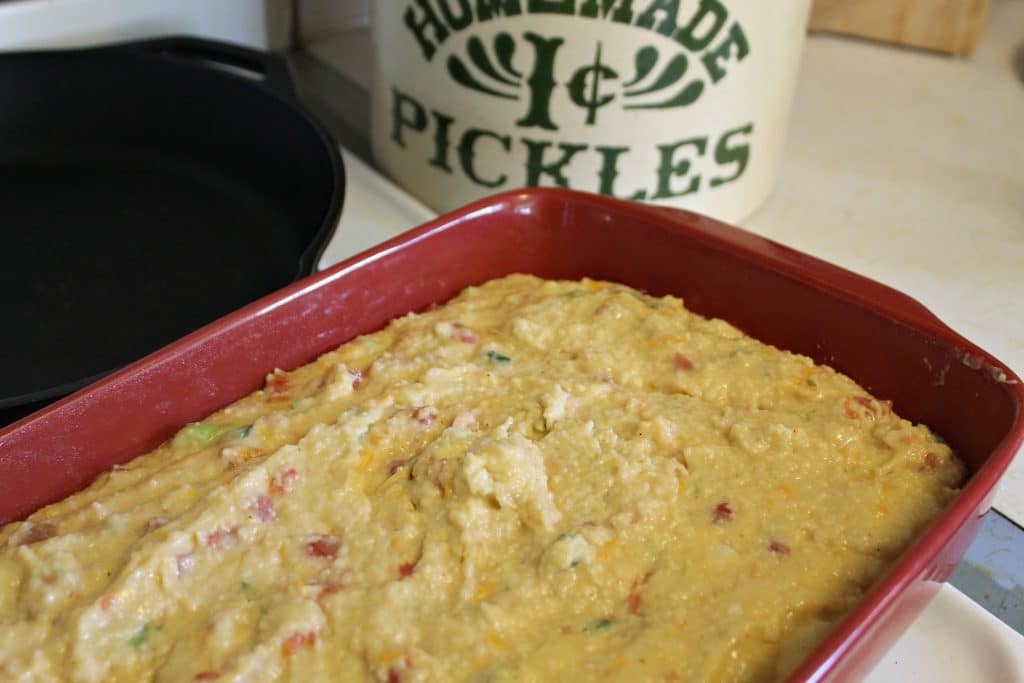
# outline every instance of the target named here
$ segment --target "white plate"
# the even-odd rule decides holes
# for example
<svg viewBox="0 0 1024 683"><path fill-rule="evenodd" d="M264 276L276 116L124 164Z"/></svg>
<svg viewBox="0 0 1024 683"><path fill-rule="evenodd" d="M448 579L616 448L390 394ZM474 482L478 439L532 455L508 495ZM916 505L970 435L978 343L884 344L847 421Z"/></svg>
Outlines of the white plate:
<svg viewBox="0 0 1024 683"><path fill-rule="evenodd" d="M893 647L866 680L870 683L889 683L911 681L934 683L972 682L1024 683L1024 638L952 586L946 583L927 608Z"/></svg>

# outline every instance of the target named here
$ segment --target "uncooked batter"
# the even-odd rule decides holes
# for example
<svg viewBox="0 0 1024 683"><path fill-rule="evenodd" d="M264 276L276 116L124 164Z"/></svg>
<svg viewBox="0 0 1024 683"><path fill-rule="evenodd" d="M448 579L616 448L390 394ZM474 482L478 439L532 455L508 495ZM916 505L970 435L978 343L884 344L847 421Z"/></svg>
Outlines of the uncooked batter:
<svg viewBox="0 0 1024 683"><path fill-rule="evenodd" d="M810 360L758 343L725 322L692 315L676 297L654 298L620 285L594 281L549 283L529 276L512 276L469 289L442 308L404 317L291 373L275 371L262 390L183 430L157 450L101 476L90 488L0 531L0 679L77 681L202 680L556 681L560 680L771 681L787 674L834 627L893 559L954 496L965 469L928 429L905 422L851 380Z"/></svg>

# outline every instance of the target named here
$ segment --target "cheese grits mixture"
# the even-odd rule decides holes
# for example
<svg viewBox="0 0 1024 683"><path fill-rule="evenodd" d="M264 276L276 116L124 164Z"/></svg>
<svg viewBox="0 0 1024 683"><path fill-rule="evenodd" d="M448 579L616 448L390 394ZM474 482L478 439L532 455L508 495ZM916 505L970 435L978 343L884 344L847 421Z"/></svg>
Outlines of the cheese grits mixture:
<svg viewBox="0 0 1024 683"><path fill-rule="evenodd" d="M404 317L293 372L274 371L263 389L180 432L156 450L100 476L90 488L0 530L0 680L51 681L232 680L350 681L775 680L790 672L837 623L893 559L954 496L965 470L944 444L832 369L757 342L723 321L699 318L673 297L654 298L620 285L595 281L553 282L517 274L469 289L443 307Z"/></svg>

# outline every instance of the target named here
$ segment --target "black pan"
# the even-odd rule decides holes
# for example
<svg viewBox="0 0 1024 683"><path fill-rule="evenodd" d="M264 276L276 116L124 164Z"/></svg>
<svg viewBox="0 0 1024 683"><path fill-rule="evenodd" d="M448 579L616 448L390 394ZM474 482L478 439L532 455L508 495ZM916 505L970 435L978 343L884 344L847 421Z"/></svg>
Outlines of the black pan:
<svg viewBox="0 0 1024 683"><path fill-rule="evenodd" d="M343 171L336 144L296 101L285 63L280 58L248 49L192 38L170 38L94 49L0 54L0 407L2 425L312 271L335 228L343 197Z"/></svg>

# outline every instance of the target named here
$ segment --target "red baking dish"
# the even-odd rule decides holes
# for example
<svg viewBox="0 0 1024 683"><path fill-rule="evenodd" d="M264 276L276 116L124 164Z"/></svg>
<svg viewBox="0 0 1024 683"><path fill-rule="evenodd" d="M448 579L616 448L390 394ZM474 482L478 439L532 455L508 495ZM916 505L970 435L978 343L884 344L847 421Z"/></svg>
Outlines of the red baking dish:
<svg viewBox="0 0 1024 683"><path fill-rule="evenodd" d="M451 213L255 302L0 432L0 523L15 520L88 484L99 472L153 448L187 422L194 421L260 387L269 370L296 367L362 333L375 330L394 317L442 302L466 286L516 271L552 278L594 277L622 282L655 294L679 294L694 311L726 319L761 340L809 356L851 376L876 395L891 399L902 416L927 424L944 437L969 467L970 478L959 497L791 678L795 681L858 679L923 608L965 552L991 502L993 488L1024 438L1024 389L1008 368L942 324L923 306L899 292L760 237L695 214L556 189L538 189L497 195Z"/></svg>

